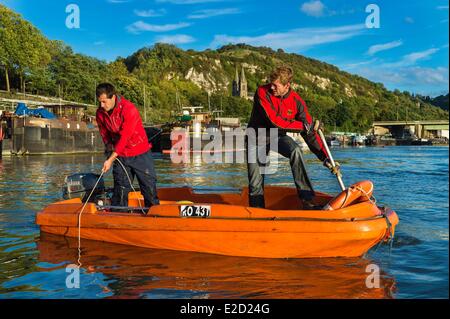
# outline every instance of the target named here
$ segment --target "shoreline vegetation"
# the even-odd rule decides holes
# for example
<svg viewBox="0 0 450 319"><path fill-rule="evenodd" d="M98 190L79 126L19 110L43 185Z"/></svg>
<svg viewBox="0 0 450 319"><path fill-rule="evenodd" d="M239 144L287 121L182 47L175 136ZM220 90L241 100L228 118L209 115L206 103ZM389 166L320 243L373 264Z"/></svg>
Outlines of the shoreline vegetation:
<svg viewBox="0 0 450 319"><path fill-rule="evenodd" d="M406 91L388 91L382 83L375 83L359 76L342 71L332 65L296 54L289 54L280 49L276 51L265 47L254 47L244 44L226 45L216 50L197 51L180 49L173 45L158 43L150 47L145 47L126 57L119 57L114 61L108 62L74 52L71 47L60 41L47 39L39 30L16 13L4 6L0 5L0 56L0 91L0 97L7 98L17 96L14 92L26 92L34 95L49 96L91 105L88 109L88 115L95 112L95 88L98 83L111 82L117 87L118 91L135 104L150 125L170 121L182 106L202 106L207 109L210 104L212 110L223 110L222 116L240 118L241 122L247 123L252 107L251 97L259 84L264 83L271 69L279 64L289 64L294 70L293 87L306 102L313 117L320 119L328 130L366 132L374 121L448 119L449 111L432 105L429 97L418 96ZM237 72L244 70L248 86L249 97L232 96L232 83Z"/></svg>

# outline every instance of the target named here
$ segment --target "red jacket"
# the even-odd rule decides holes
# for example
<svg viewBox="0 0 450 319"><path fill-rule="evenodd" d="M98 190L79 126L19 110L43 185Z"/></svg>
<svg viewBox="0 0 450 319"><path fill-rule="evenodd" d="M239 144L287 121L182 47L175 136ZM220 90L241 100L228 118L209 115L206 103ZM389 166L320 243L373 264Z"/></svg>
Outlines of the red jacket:
<svg viewBox="0 0 450 319"><path fill-rule="evenodd" d="M114 150L120 157L127 157L136 156L145 153L151 149L151 145L149 142L138 111L134 104L122 97L116 95L116 104L110 113L110 114L100 107L97 109L96 116L97 123L104 143L105 145L110 144L114 145Z"/></svg>
<svg viewBox="0 0 450 319"><path fill-rule="evenodd" d="M274 96L271 91L271 84L259 86L255 94L253 110L249 122L248 127L256 128L273 128L275 127L280 129L280 134L285 134L286 131L300 132L305 141L310 149L319 159L323 161L328 158L328 154L317 132L313 131L313 120L308 111L306 104L300 96L294 91L290 89L287 94L281 97Z"/></svg>

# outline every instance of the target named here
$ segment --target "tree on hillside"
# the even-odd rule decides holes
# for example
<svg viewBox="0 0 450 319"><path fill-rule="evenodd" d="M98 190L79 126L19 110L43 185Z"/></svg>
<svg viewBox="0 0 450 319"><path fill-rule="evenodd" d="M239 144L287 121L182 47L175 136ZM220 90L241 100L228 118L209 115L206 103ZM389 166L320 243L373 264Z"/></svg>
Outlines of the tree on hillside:
<svg viewBox="0 0 450 319"><path fill-rule="evenodd" d="M44 67L50 60L50 55L47 50L49 42L41 33L40 31L28 22L22 19L21 16L15 13L4 6L0 5L0 64L4 69L6 86L6 90L10 92L10 81L9 72L12 72L20 77L20 89L24 89L24 78L27 74L31 74L38 69Z"/></svg>
<svg viewBox="0 0 450 319"><path fill-rule="evenodd" d="M60 42L54 42L52 51L53 55L48 67L52 75L53 82L55 86L53 89L58 96L65 99L88 103L94 103L95 97L95 86L101 82L111 81L111 77L108 69L106 63L97 59L80 54L75 54L70 47Z"/></svg>

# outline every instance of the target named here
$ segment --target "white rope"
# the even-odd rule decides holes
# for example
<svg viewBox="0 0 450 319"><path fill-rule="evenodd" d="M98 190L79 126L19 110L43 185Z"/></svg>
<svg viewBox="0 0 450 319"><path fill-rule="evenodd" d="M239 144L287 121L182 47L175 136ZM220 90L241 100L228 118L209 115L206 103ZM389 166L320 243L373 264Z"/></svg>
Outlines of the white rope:
<svg viewBox="0 0 450 319"><path fill-rule="evenodd" d="M358 190L365 195L365 196L372 204L376 205L376 199L373 195L373 193L370 197L368 193L369 192L367 192L359 186L356 187L352 186L354 188Z"/></svg>
<svg viewBox="0 0 450 319"><path fill-rule="evenodd" d="M84 204L79 214L78 215L78 267L80 268L82 264L81 261L81 216L86 206L89 202L89 200L96 188L104 173L103 170L100 176L94 186Z"/></svg>
<svg viewBox="0 0 450 319"><path fill-rule="evenodd" d="M81 216L86 206L89 202L89 200L96 188L99 182L104 174L104 172L102 171L91 192L87 198L78 215L78 265L79 269L82 265L81 260ZM122 163L118 158L114 159L117 160L124 170L130 183L131 187L134 192L136 192L136 191L133 186L132 183L131 179L126 169ZM145 212L141 204L140 199L141 198L138 198L138 202L142 212L145 214Z"/></svg>
<svg viewBox="0 0 450 319"><path fill-rule="evenodd" d="M357 190L361 192L373 205L376 205L376 199L373 195L369 195L370 190L369 192L366 192L361 186L355 186L353 185L351 186L345 190L345 197L343 202L340 206L339 209L342 209L345 205L346 204L349 197L351 191ZM323 210L330 210L330 206L328 204L323 207ZM371 192L373 189L373 184L372 187Z"/></svg>

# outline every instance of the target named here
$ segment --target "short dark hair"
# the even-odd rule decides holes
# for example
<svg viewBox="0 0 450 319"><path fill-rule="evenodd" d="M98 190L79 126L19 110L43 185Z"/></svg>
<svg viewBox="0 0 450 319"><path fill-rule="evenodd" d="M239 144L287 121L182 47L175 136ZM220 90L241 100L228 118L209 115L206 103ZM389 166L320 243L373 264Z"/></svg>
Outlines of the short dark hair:
<svg viewBox="0 0 450 319"><path fill-rule="evenodd" d="M112 84L108 83L102 83L96 86L96 96L99 97L103 94L107 94L107 98L111 99L116 93L115 87Z"/></svg>

